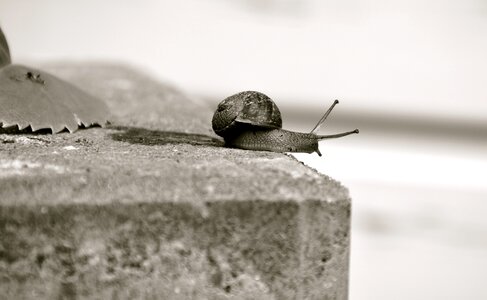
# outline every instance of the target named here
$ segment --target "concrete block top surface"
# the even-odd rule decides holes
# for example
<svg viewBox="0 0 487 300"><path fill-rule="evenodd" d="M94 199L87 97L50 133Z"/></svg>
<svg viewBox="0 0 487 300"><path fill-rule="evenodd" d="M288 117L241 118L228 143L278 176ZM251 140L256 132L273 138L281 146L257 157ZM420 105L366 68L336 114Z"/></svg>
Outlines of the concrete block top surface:
<svg viewBox="0 0 487 300"><path fill-rule="evenodd" d="M43 69L78 86L107 103L113 115L110 125L104 128L97 127L79 130L72 134L65 132L59 134L0 131L0 202L2 206L28 205L91 204L191 201L197 203L228 200L297 201L314 200L331 202L338 201L349 201L347 190L335 181L302 164L290 156L276 153L224 148L223 141L211 131L212 108L206 104L190 98L171 86L154 80L140 72L124 66L95 64L44 65Z"/></svg>

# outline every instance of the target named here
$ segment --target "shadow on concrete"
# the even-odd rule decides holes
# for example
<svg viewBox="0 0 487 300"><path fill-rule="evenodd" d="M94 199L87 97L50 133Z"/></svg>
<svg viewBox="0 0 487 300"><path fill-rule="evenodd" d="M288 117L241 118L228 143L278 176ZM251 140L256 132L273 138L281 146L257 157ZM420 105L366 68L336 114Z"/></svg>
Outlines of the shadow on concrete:
<svg viewBox="0 0 487 300"><path fill-rule="evenodd" d="M116 133L111 134L112 139L116 141L128 142L133 144L152 145L179 144L187 144L220 147L224 146L224 141L207 135L201 134L188 133L169 131L152 130L144 128L121 126L113 126L109 129L115 129L121 131Z"/></svg>

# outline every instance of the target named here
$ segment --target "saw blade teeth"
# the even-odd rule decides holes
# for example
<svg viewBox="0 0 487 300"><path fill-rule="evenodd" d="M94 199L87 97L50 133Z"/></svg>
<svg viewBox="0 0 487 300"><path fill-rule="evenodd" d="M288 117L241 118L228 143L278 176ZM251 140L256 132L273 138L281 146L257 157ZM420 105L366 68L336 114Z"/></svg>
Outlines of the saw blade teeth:
<svg viewBox="0 0 487 300"><path fill-rule="evenodd" d="M5 122L1 122L2 126L2 128L6 128L18 125L14 123Z"/></svg>
<svg viewBox="0 0 487 300"><path fill-rule="evenodd" d="M65 126L63 125L53 125L51 126L50 126L52 133L58 133L64 130Z"/></svg>
<svg viewBox="0 0 487 300"><path fill-rule="evenodd" d="M78 130L79 127L78 126L74 126L66 125L65 128L71 133L72 133Z"/></svg>
<svg viewBox="0 0 487 300"><path fill-rule="evenodd" d="M27 123L18 123L16 124L19 130L23 130L30 126L30 124L26 122Z"/></svg>
<svg viewBox="0 0 487 300"><path fill-rule="evenodd" d="M36 125L31 125L33 124L30 125L32 132L38 131L37 130L41 129L41 127L37 127Z"/></svg>
<svg viewBox="0 0 487 300"><path fill-rule="evenodd" d="M48 129L52 127L48 124L38 123L32 123L31 125L30 123L30 127L33 133L34 132L35 132L42 129Z"/></svg>
<svg viewBox="0 0 487 300"><path fill-rule="evenodd" d="M66 129L72 133L83 127L87 128L97 124L103 127L108 120L110 115L107 105L99 99L90 95L72 84L46 72L28 67L14 64L0 68L0 114L0 127L16 126L21 130L31 127L32 131L43 129L49 129L54 133L60 132Z"/></svg>

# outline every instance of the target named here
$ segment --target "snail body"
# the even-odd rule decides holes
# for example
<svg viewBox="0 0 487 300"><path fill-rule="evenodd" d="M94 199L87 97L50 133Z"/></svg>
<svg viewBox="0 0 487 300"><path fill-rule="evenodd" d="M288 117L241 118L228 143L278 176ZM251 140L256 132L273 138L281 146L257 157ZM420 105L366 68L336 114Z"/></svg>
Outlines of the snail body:
<svg viewBox="0 0 487 300"><path fill-rule="evenodd" d="M227 146L243 149L263 151L282 152L298 152L311 153L316 152L321 156L318 146L318 142L323 139L340 137L354 133L358 133L358 129L348 132L332 135L318 135L315 133L319 128L338 101L336 100L320 120L313 130L309 133L294 132L288 130L282 129L282 120L280 112L276 104L267 96L259 92L251 91L245 91L226 98L219 105L212 119L212 126L215 133L223 137Z"/></svg>
<svg viewBox="0 0 487 300"><path fill-rule="evenodd" d="M319 140L315 134L295 132L282 129L249 129L242 132L237 136L225 139L226 143L230 146L242 149L253 150L279 152L298 152L311 153L315 152L319 153L318 144Z"/></svg>

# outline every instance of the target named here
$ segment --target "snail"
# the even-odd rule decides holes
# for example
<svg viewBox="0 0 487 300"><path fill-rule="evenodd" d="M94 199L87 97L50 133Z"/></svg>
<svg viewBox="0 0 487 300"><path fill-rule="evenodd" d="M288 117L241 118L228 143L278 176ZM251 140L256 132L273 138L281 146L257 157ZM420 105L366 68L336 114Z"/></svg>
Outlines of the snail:
<svg viewBox="0 0 487 300"><path fill-rule="evenodd" d="M278 152L298 152L311 153L315 152L321 156L318 146L319 141L325 139L342 137L359 132L358 128L352 131L330 135L317 135L316 133L334 107L334 106L339 103L337 99L333 103L310 133L295 132L282 129L282 120L280 112L277 106L269 97L262 93L254 91L244 91L225 98L218 106L212 118L212 127L215 133L224 138L226 146L243 149L252 150Z"/></svg>

